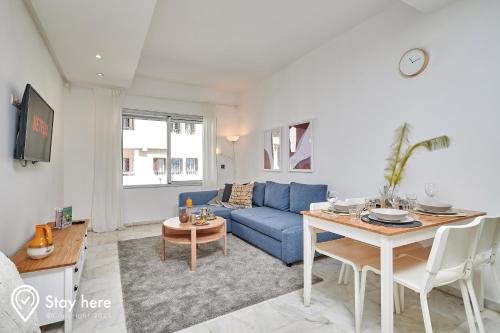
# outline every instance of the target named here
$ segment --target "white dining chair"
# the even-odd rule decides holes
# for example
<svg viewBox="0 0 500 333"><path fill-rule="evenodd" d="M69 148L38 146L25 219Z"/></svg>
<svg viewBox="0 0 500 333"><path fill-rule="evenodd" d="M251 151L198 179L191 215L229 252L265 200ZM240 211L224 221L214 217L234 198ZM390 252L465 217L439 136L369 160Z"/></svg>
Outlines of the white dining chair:
<svg viewBox="0 0 500 333"><path fill-rule="evenodd" d="M500 281L495 267L496 257L500 242L500 216L490 216L488 217L484 217L484 223L482 232L478 244L477 253L473 265L474 271L478 273L473 276L474 283L476 281L479 288L478 294L480 310L484 310L484 292L482 270L484 267L489 265L493 279L496 284L496 290L500 290Z"/></svg>
<svg viewBox="0 0 500 333"><path fill-rule="evenodd" d="M404 255L394 260L394 281L399 284L420 294L420 300L426 333L432 333L432 327L427 297L430 291L435 287L446 285L458 281L460 286L470 332L476 332L475 318L480 332L484 333L484 326L480 314L477 300L471 280L471 273L484 218L480 217L468 224L459 226L442 226L437 230L431 250L428 262L409 255ZM364 297L367 271L371 271L380 274L380 261L375 261L370 264L365 265L362 270L360 298L361 298L361 307L359 317L362 318ZM471 308L471 301L474 312L474 315Z"/></svg>

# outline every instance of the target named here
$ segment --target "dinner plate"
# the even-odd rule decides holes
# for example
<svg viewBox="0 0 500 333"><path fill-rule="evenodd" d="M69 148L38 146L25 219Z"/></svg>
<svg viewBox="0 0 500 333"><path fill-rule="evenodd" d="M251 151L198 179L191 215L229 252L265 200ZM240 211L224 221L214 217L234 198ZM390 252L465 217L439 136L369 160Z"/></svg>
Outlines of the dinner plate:
<svg viewBox="0 0 500 333"><path fill-rule="evenodd" d="M387 208L375 208L370 210L370 213L375 216L379 219L387 221L399 221L403 220L407 217L408 213L408 211L401 210L397 209Z"/></svg>
<svg viewBox="0 0 500 333"><path fill-rule="evenodd" d="M369 214L368 217L369 218L372 220L383 223L400 224L411 223L415 221L413 218L408 217L408 216L403 219L398 221L394 221L384 220L379 218L373 214Z"/></svg>
<svg viewBox="0 0 500 333"><path fill-rule="evenodd" d="M427 202L423 201L425 202L419 202L417 203L419 208L426 211L431 212L445 212L449 210L453 207L452 205L448 203L438 202Z"/></svg>
<svg viewBox="0 0 500 333"><path fill-rule="evenodd" d="M455 215L459 214L459 211L457 209L453 208L450 209L446 211L432 211L426 210L421 207L417 208L417 211L420 212L427 214L436 215Z"/></svg>

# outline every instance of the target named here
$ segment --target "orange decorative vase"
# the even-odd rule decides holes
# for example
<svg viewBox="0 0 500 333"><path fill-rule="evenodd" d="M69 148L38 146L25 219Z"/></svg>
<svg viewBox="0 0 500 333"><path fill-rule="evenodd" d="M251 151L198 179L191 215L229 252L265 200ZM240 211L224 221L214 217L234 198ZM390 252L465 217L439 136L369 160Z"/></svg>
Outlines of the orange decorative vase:
<svg viewBox="0 0 500 333"><path fill-rule="evenodd" d="M33 259L40 259L44 258L48 256L53 252L54 248L51 227L46 224L40 224L36 226L35 235L29 244L27 251L28 256Z"/></svg>

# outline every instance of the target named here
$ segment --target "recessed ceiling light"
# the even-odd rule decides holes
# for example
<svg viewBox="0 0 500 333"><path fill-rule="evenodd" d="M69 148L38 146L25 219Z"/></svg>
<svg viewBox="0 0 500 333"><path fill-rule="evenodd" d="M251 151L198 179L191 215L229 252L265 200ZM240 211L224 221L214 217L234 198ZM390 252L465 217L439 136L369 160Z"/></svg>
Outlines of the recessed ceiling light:
<svg viewBox="0 0 500 333"><path fill-rule="evenodd" d="M95 57L95 58L100 60L101 58L102 60L102 56L100 54L96 54Z"/></svg>
<svg viewBox="0 0 500 333"><path fill-rule="evenodd" d="M102 73L96 73L96 75L102 78L104 77L104 74Z"/></svg>

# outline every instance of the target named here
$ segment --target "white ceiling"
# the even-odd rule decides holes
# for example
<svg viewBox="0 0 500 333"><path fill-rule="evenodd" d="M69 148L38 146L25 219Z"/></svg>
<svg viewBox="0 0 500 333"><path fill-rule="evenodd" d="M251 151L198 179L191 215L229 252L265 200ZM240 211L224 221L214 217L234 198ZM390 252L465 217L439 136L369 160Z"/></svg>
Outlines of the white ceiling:
<svg viewBox="0 0 500 333"><path fill-rule="evenodd" d="M129 87L136 74L177 82L193 84L230 91L240 91L277 71L332 38L351 28L393 4L399 0L133 0L25 0L32 8L35 17L64 75L70 81L124 87ZM100 62L94 58L96 53L102 54L103 58ZM96 77L97 72L104 72L104 78Z"/></svg>
<svg viewBox="0 0 500 333"><path fill-rule="evenodd" d="M57 61L64 75L71 82L77 82L124 87L129 87L133 79L155 7L156 0L29 0L32 7ZM103 58L99 61L94 57L98 52ZM96 76L99 71L105 74L103 78Z"/></svg>
<svg viewBox="0 0 500 333"><path fill-rule="evenodd" d="M241 90L253 83L269 75L327 41L397 2L396 0L194 0L163 0L158 2L144 47L137 72L143 75L235 91Z"/></svg>

